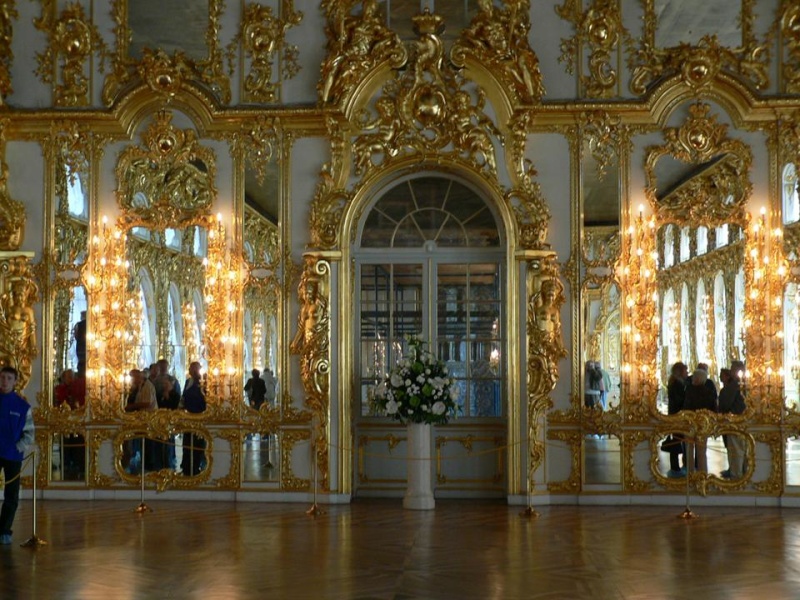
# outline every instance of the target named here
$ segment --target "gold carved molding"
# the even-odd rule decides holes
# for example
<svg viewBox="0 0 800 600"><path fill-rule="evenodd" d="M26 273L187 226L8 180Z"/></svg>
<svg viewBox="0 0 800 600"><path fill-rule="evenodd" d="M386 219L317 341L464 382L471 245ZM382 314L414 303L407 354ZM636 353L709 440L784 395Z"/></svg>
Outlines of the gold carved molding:
<svg viewBox="0 0 800 600"><path fill-rule="evenodd" d="M537 55L529 45L530 15L530 0L507 0L502 8L487 0L478 0L478 11L467 28L462 31L451 51L450 57L455 66L484 70L490 74L514 103L527 104L538 104L545 93Z"/></svg>
<svg viewBox="0 0 800 600"><path fill-rule="evenodd" d="M5 105L5 98L13 92L10 72L14 57L12 50L13 28L12 21L17 19L18 15L14 4L14 0L9 0L0 4L0 109Z"/></svg>
<svg viewBox="0 0 800 600"><path fill-rule="evenodd" d="M8 189L8 180L9 170L5 160L6 145L5 134L9 119L0 119L0 251L17 251L23 244L26 220L26 213L24 205L20 202L12 198Z"/></svg>
<svg viewBox="0 0 800 600"><path fill-rule="evenodd" d="M166 99L173 97L182 89L191 85L198 85L210 91L226 105L231 99L230 82L223 69L223 54L219 40L220 22L224 7L224 0L208 0L208 26L205 37L208 53L205 59L195 61L181 51L175 51L171 57L161 49L144 48L142 60L138 62L129 57L129 46L132 32L128 23L128 9L130 0L112 0L112 15L116 43L111 62L112 67L104 82L102 96L103 102L108 106L113 105L121 93L140 83L147 85L152 91Z"/></svg>
<svg viewBox="0 0 800 600"><path fill-rule="evenodd" d="M328 463L330 436L329 410L330 406L330 338L331 334L330 289L331 266L329 262L319 255L307 254L304 258L304 267L298 287L298 294L300 306L296 334L289 348L291 353L300 357L300 368L305 395L304 404L312 412L314 432L314 454L319 475L321 490L330 489Z"/></svg>
<svg viewBox="0 0 800 600"><path fill-rule="evenodd" d="M583 72L584 50L588 55L586 64L588 75L580 74L579 79L584 95L590 98L609 98L619 95L619 75L615 68L621 42L630 48L634 43L623 23L619 0L594 0L585 10L581 10L581 0L565 0L563 5L555 7L557 14L563 19L571 23L575 29L573 37L561 40L559 62L565 62L567 73Z"/></svg>
<svg viewBox="0 0 800 600"><path fill-rule="evenodd" d="M91 17L85 14L83 6L79 2L68 3L56 18L57 4L55 0L42 0L42 17L33 20L36 28L45 33L49 39L44 53L37 53L38 66L35 72L45 84L54 84L54 105L60 107L77 107L91 105L90 80L86 73L92 69L91 58L96 55L99 57L98 69L103 73L105 61L110 54L101 34L92 22Z"/></svg>
<svg viewBox="0 0 800 600"><path fill-rule="evenodd" d="M716 115L710 114L710 105L700 102L689 105L689 115L684 124L677 128L664 129L665 145L647 147L645 165L646 193L653 210L657 212L659 224L670 222L691 222L697 225L715 226L725 223L742 225L746 222L745 207L752 190L749 174L752 162L752 155L746 144L739 140L728 138L726 124L718 123ZM700 174L666 194L659 195L655 164L662 158L667 156L691 166L710 165Z"/></svg>
<svg viewBox="0 0 800 600"><path fill-rule="evenodd" d="M655 0L644 0L644 29L637 48L633 47L628 50L628 67L632 73L630 88L634 94L643 95L655 82L674 75L678 76L683 83L696 92L707 91L718 74L725 71L735 75L747 82L757 90L765 90L769 85L769 54L766 44L759 44L754 32L755 12L755 0L741 0L740 24L742 33L741 43L734 48L729 48L722 45L716 35L705 35L695 44L682 43L671 48L660 48L656 46L657 17L655 7Z"/></svg>
<svg viewBox="0 0 800 600"><path fill-rule="evenodd" d="M117 201L124 214L124 223L128 226L140 226L152 229L182 228L191 225L208 225L211 207L216 196L215 180L216 172L214 150L201 146L193 129L178 130L171 124L172 112L159 111L150 125L142 134L143 146L130 146L121 153L117 163L116 174L118 184Z"/></svg>
<svg viewBox="0 0 800 600"><path fill-rule="evenodd" d="M277 101L282 80L291 79L299 72L300 66L298 61L299 49L296 45L286 43L285 36L289 28L300 24L304 13L295 10L293 0L281 0L279 14L276 15L271 6L264 6L254 3L246 3L237 34L227 48L229 71L232 76L236 71L236 47L241 44L244 53L249 62L249 72L243 78L243 100L247 102L269 103ZM275 62L280 59L279 76L275 81Z"/></svg>
<svg viewBox="0 0 800 600"><path fill-rule="evenodd" d="M322 65L322 71L318 89L321 104L343 108L348 104L359 87L363 85L371 71L389 66L398 67L405 63L407 56L406 49L398 36L384 25L378 13L377 0L363 0L361 13L353 14L353 10L359 2L355 0L323 0L321 7L327 17L326 32L326 57Z"/></svg>
<svg viewBox="0 0 800 600"><path fill-rule="evenodd" d="M34 281L30 262L33 254L29 253L0 251L0 366L11 366L18 371L17 387L18 392L24 390L32 374L33 360L39 353L38 347L34 306L38 299L38 289Z"/></svg>

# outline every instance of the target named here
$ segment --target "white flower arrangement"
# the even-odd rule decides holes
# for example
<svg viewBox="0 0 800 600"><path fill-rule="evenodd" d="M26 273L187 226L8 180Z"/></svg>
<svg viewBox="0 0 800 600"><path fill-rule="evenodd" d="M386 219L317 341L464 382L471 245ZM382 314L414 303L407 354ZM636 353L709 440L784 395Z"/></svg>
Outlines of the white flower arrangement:
<svg viewBox="0 0 800 600"><path fill-rule="evenodd" d="M458 406L456 402L459 392L455 379L449 377L446 365L425 348L425 342L413 336L409 340L409 351L386 376L376 389L372 405L379 412L402 423L446 424L450 417L455 417Z"/></svg>

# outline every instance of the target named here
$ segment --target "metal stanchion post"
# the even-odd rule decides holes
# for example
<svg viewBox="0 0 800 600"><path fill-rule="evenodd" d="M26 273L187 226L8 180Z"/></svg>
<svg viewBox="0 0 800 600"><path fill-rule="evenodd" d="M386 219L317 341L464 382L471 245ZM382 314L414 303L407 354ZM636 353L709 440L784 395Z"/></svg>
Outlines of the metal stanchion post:
<svg viewBox="0 0 800 600"><path fill-rule="evenodd" d="M320 508L317 502L318 471L314 453L316 435L314 434L313 423L312 424L311 458L313 473L313 502L311 507L306 512L307 515L315 517L325 514L324 510Z"/></svg>
<svg viewBox="0 0 800 600"><path fill-rule="evenodd" d="M519 516L523 518L537 518L541 515L534 508L532 502L534 482L533 467L532 463L531 450L530 427L527 427L527 445L529 465L528 464L527 483L527 497L528 505L524 510L520 512Z"/></svg>
<svg viewBox="0 0 800 600"><path fill-rule="evenodd" d="M694 468L695 454L697 450L696 437L695 440L691 445L692 449L691 456L685 456L687 469L686 478L686 508L676 517L686 520L696 519L699 516L690 509L690 474L694 472Z"/></svg>
<svg viewBox="0 0 800 600"><path fill-rule="evenodd" d="M144 499L145 493L145 463L146 459L145 442L146 438L142 437L140 473L141 487L140 504L133 511L138 514L143 514L147 512L152 512L153 509L146 504Z"/></svg>
<svg viewBox="0 0 800 600"><path fill-rule="evenodd" d="M32 495L32 536L27 540L21 544L21 547L31 547L36 548L47 544L47 542L38 537L36 533L37 513L37 499L36 476L37 469L36 456L36 451L34 450L31 456L33 460ZM21 471L19 476L21 477Z"/></svg>

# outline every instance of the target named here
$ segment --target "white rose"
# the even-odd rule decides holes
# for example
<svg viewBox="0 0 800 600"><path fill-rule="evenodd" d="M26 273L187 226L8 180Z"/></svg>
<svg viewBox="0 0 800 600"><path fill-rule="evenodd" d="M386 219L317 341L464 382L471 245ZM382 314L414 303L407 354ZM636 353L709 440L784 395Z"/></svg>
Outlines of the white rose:
<svg viewBox="0 0 800 600"><path fill-rule="evenodd" d="M433 414L437 415L441 415L445 412L446 408L444 403L442 401L438 401L433 404L431 411L432 410Z"/></svg>
<svg viewBox="0 0 800 600"><path fill-rule="evenodd" d="M459 388L454 385L450 387L449 392L450 399L453 401L457 400L459 396Z"/></svg>
<svg viewBox="0 0 800 600"><path fill-rule="evenodd" d="M398 404L393 400L391 400L386 403L385 408L385 412L389 415L393 415L397 413L398 409Z"/></svg>
<svg viewBox="0 0 800 600"><path fill-rule="evenodd" d="M392 373L390 378L390 382L393 387L398 388L402 386L404 382L402 377L396 373Z"/></svg>

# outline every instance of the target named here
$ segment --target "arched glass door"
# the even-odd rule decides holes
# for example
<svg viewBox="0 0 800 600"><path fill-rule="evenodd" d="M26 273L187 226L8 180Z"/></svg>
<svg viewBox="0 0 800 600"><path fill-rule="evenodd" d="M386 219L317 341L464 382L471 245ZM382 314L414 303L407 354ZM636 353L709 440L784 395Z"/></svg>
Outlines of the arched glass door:
<svg viewBox="0 0 800 600"><path fill-rule="evenodd" d="M389 189L375 202L361 222L357 245L354 249L357 282L356 359L360 407L355 408L357 437L361 427L387 423L386 417L376 412L371 402L375 388L406 351L409 336L421 337L441 361L445 361L460 390L458 423L494 427L505 422L505 364L507 335L504 330L505 246L497 218L483 198L468 186L456 180L439 176L424 176L405 180ZM360 469L355 486L357 492L370 477L359 482Z"/></svg>

